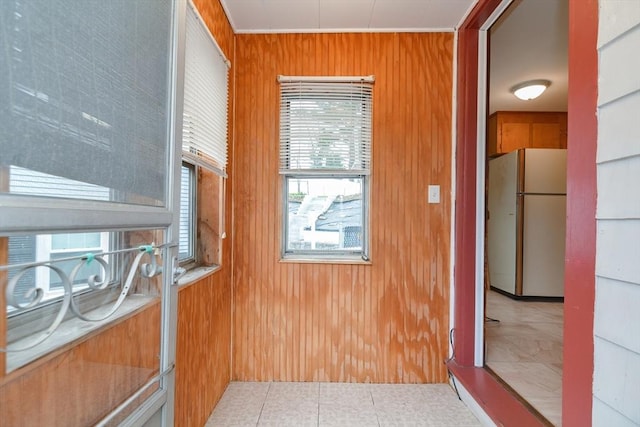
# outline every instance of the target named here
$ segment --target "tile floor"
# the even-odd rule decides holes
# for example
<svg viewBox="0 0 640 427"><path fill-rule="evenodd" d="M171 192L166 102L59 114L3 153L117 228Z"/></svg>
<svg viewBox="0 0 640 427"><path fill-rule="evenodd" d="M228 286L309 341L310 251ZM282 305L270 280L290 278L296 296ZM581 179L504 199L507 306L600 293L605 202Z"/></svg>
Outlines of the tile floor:
<svg viewBox="0 0 640 427"><path fill-rule="evenodd" d="M459 398L448 384L363 384L341 383L301 383L279 382L263 383L231 382L205 427L222 426L226 427L255 426L327 426L353 427L362 426L451 426L461 427L482 425Z"/></svg>
<svg viewBox="0 0 640 427"><path fill-rule="evenodd" d="M558 302L535 302L514 300L491 290L487 297L486 313L488 317L499 320L499 322L488 321L485 325L486 341L486 364L492 370L552 423L556 426L561 426L562 362L563 336L563 304Z"/></svg>

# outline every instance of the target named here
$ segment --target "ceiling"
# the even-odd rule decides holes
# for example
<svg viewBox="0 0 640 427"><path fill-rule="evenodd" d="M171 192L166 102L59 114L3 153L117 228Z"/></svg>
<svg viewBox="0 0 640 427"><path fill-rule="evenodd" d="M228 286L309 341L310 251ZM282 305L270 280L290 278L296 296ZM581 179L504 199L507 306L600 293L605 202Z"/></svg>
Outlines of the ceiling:
<svg viewBox="0 0 640 427"><path fill-rule="evenodd" d="M489 111L567 111L567 72L568 0L515 0L490 30ZM236 33L342 32L405 31L454 31L478 0L220 0L233 28ZM547 79L553 83L540 98L530 101L521 101L511 94L509 89L516 84L532 79Z"/></svg>
<svg viewBox="0 0 640 427"><path fill-rule="evenodd" d="M365 31L424 31L453 30L476 2L478 0L220 0L235 31L239 33L298 32L342 32Z"/></svg>
<svg viewBox="0 0 640 427"><path fill-rule="evenodd" d="M490 29L489 111L567 111L568 83L568 0L515 0L509 8ZM510 88L522 82L537 79L551 80L551 84L545 93L537 99L529 101L519 100L510 92Z"/></svg>

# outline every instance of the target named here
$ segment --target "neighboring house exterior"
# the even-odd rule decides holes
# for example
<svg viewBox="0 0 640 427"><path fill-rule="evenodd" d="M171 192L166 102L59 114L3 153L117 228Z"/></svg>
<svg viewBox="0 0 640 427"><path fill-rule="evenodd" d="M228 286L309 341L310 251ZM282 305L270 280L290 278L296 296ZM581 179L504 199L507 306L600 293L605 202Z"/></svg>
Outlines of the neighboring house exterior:
<svg viewBox="0 0 640 427"><path fill-rule="evenodd" d="M289 215L295 219L291 222L298 225L299 229L295 234L303 242L313 241L330 249L356 248L362 246L362 197L358 196L335 197L328 206L320 211L314 211L312 219L306 214L297 214L303 202L289 201ZM299 221L295 220L296 216L300 216Z"/></svg>
<svg viewBox="0 0 640 427"><path fill-rule="evenodd" d="M593 420L594 426L625 426L640 425L640 309L640 198L640 103L640 57L633 53L640 51L640 1L600 0L599 5L599 26L598 41L599 63L597 165L597 216L596 281L594 327Z"/></svg>

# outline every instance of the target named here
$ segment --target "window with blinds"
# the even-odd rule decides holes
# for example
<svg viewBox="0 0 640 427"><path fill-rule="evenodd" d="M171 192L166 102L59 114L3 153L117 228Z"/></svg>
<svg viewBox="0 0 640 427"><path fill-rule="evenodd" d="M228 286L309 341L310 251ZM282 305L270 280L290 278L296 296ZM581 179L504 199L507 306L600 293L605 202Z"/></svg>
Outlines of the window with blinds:
<svg viewBox="0 0 640 427"><path fill-rule="evenodd" d="M281 79L280 132L280 172L284 174L293 172L305 174L348 173L369 174L371 153L372 103L372 82L363 80L348 82L337 81L293 80Z"/></svg>
<svg viewBox="0 0 640 427"><path fill-rule="evenodd" d="M228 99L228 70L230 65L191 2L187 8L183 121L183 157L187 160L211 170L225 177L227 160L227 121Z"/></svg>
<svg viewBox="0 0 640 427"><path fill-rule="evenodd" d="M371 168L372 116L373 77L353 78L286 77L280 76L280 173L283 178L284 193L283 258L304 260L325 259L354 260L368 260L368 184Z"/></svg>
<svg viewBox="0 0 640 427"><path fill-rule="evenodd" d="M182 267L189 268L205 265L219 265L221 261L221 240L224 235L224 187L223 183L226 176L228 141L227 134L228 112L228 76L230 64L193 4L189 2L186 16L184 97L183 106L182 179L180 201L179 257ZM198 223L207 223L209 227L206 232L198 231ZM209 206L205 209L198 209L199 200ZM197 197L200 191L206 191L206 195L201 198ZM198 217L199 214L212 216L206 218Z"/></svg>

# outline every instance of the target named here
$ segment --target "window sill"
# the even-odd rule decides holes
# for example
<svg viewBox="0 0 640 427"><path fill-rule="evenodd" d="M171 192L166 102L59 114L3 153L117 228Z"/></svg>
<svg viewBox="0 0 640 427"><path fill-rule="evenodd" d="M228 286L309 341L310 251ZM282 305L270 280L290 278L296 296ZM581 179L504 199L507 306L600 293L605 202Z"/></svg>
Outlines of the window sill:
<svg viewBox="0 0 640 427"><path fill-rule="evenodd" d="M118 311L108 318L100 321L92 322L88 322L75 317L63 322L52 335L44 341L33 348L17 352L6 352L6 372L9 373L27 365L32 362L56 350L59 350L75 342L80 339L86 339L95 331L106 325L122 320L158 298L152 297L131 295L124 300ZM87 313L88 316L97 317L102 313L106 312L112 308L110 304ZM18 347L32 339L32 337L25 337L12 344Z"/></svg>
<svg viewBox="0 0 640 427"><path fill-rule="evenodd" d="M351 258L343 257L330 258L330 257L318 258L306 256L287 256L279 260L280 263L307 264L334 264L357 265L372 265L372 262L369 260L364 260L360 257L355 257Z"/></svg>
<svg viewBox="0 0 640 427"><path fill-rule="evenodd" d="M221 265L216 265L212 266L201 266L190 269L178 280L178 285L180 288L187 287L203 279L208 276L213 274L221 269Z"/></svg>

